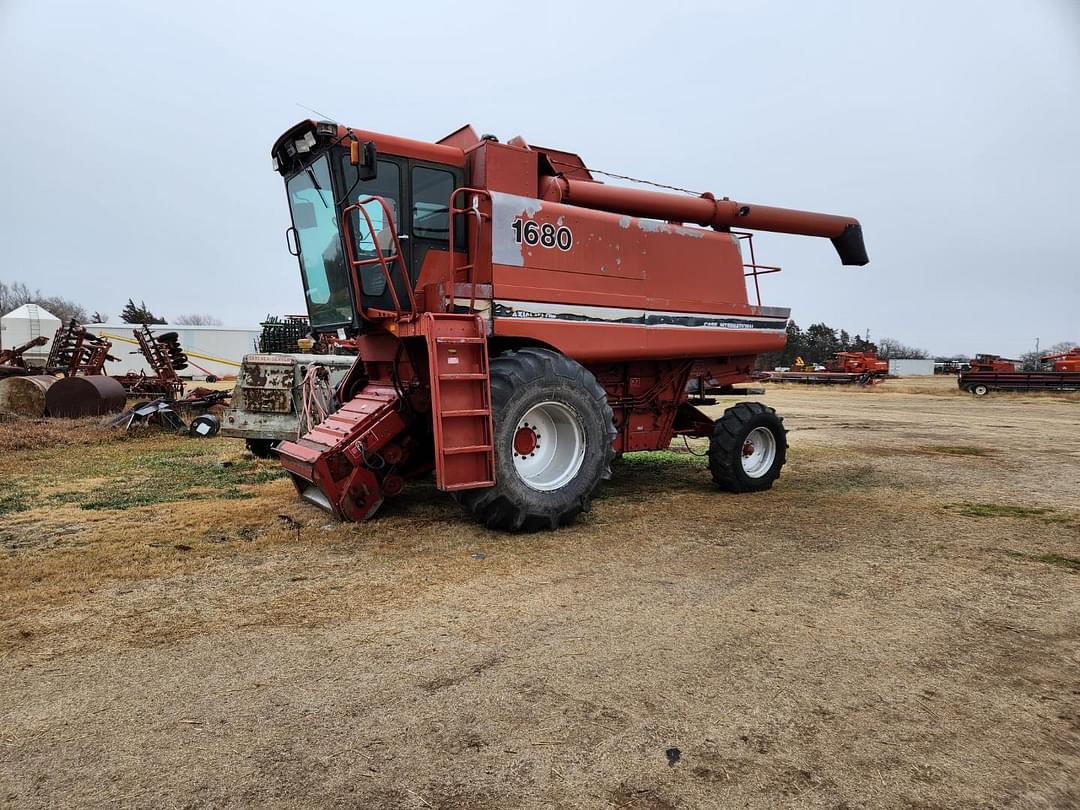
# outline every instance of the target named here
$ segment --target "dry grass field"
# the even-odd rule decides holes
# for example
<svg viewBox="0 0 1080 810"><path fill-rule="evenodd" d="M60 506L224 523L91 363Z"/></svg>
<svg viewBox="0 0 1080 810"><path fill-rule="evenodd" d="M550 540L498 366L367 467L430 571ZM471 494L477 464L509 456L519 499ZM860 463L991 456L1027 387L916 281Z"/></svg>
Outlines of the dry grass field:
<svg viewBox="0 0 1080 810"><path fill-rule="evenodd" d="M626 457L580 524L555 533L511 537L476 527L429 482L417 484L367 525L340 525L296 499L274 463L252 460L236 440L112 434L92 424L0 424L0 806L67 807L649 808L1071 808L1080 806L1080 399L1074 396L960 395L951 379L886 383L872 392L773 386L763 399L785 416L791 444L788 465L774 491L752 496L728 496L712 489L704 459L682 450Z"/></svg>

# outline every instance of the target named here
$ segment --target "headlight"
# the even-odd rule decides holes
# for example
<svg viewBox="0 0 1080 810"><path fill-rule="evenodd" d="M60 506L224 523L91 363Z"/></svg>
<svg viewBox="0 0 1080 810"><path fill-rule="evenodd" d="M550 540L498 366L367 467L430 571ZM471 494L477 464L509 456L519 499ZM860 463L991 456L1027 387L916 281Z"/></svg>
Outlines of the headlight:
<svg viewBox="0 0 1080 810"><path fill-rule="evenodd" d="M296 151L300 153L307 153L316 145L317 141L314 133L310 131L305 134L304 137L295 141Z"/></svg>

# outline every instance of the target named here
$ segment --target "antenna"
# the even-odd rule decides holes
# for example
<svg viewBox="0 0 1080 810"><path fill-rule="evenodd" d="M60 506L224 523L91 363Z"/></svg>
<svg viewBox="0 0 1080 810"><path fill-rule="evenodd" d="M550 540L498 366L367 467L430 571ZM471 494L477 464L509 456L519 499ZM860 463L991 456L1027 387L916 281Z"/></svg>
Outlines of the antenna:
<svg viewBox="0 0 1080 810"><path fill-rule="evenodd" d="M315 109L295 101L296 106L315 114L324 120L340 125L340 122L335 118L325 114Z"/></svg>

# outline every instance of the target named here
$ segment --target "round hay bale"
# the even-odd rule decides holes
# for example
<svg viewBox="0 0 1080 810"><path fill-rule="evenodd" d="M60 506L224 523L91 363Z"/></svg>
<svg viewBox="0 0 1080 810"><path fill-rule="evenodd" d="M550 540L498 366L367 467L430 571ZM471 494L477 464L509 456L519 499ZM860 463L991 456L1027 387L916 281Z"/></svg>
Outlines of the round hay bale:
<svg viewBox="0 0 1080 810"><path fill-rule="evenodd" d="M46 393L58 379L52 376L39 375L41 376L24 376L8 377L0 380L0 412L32 418L41 418L46 412Z"/></svg>

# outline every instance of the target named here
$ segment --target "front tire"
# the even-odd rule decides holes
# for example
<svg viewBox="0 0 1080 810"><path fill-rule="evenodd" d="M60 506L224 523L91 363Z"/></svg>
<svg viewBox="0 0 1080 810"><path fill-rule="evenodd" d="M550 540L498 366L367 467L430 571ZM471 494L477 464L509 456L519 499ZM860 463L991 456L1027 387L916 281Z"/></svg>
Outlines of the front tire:
<svg viewBox="0 0 1080 810"><path fill-rule="evenodd" d="M738 404L726 410L723 416L716 421L710 443L709 462L713 479L718 488L735 493L769 490L779 476L786 459L787 441L783 421L772 408L755 402Z"/></svg>
<svg viewBox="0 0 1080 810"><path fill-rule="evenodd" d="M988 386L981 384L975 384L969 389L974 396L978 397L982 397L988 394L989 390Z"/></svg>
<svg viewBox="0 0 1080 810"><path fill-rule="evenodd" d="M602 480L609 478L616 432L606 394L591 372L567 357L551 350L530 347L504 353L491 362L491 401L493 410L496 483L493 487L459 493L457 498L474 517L491 528L513 531L552 529L572 523L581 512L590 510L590 501Z"/></svg>

